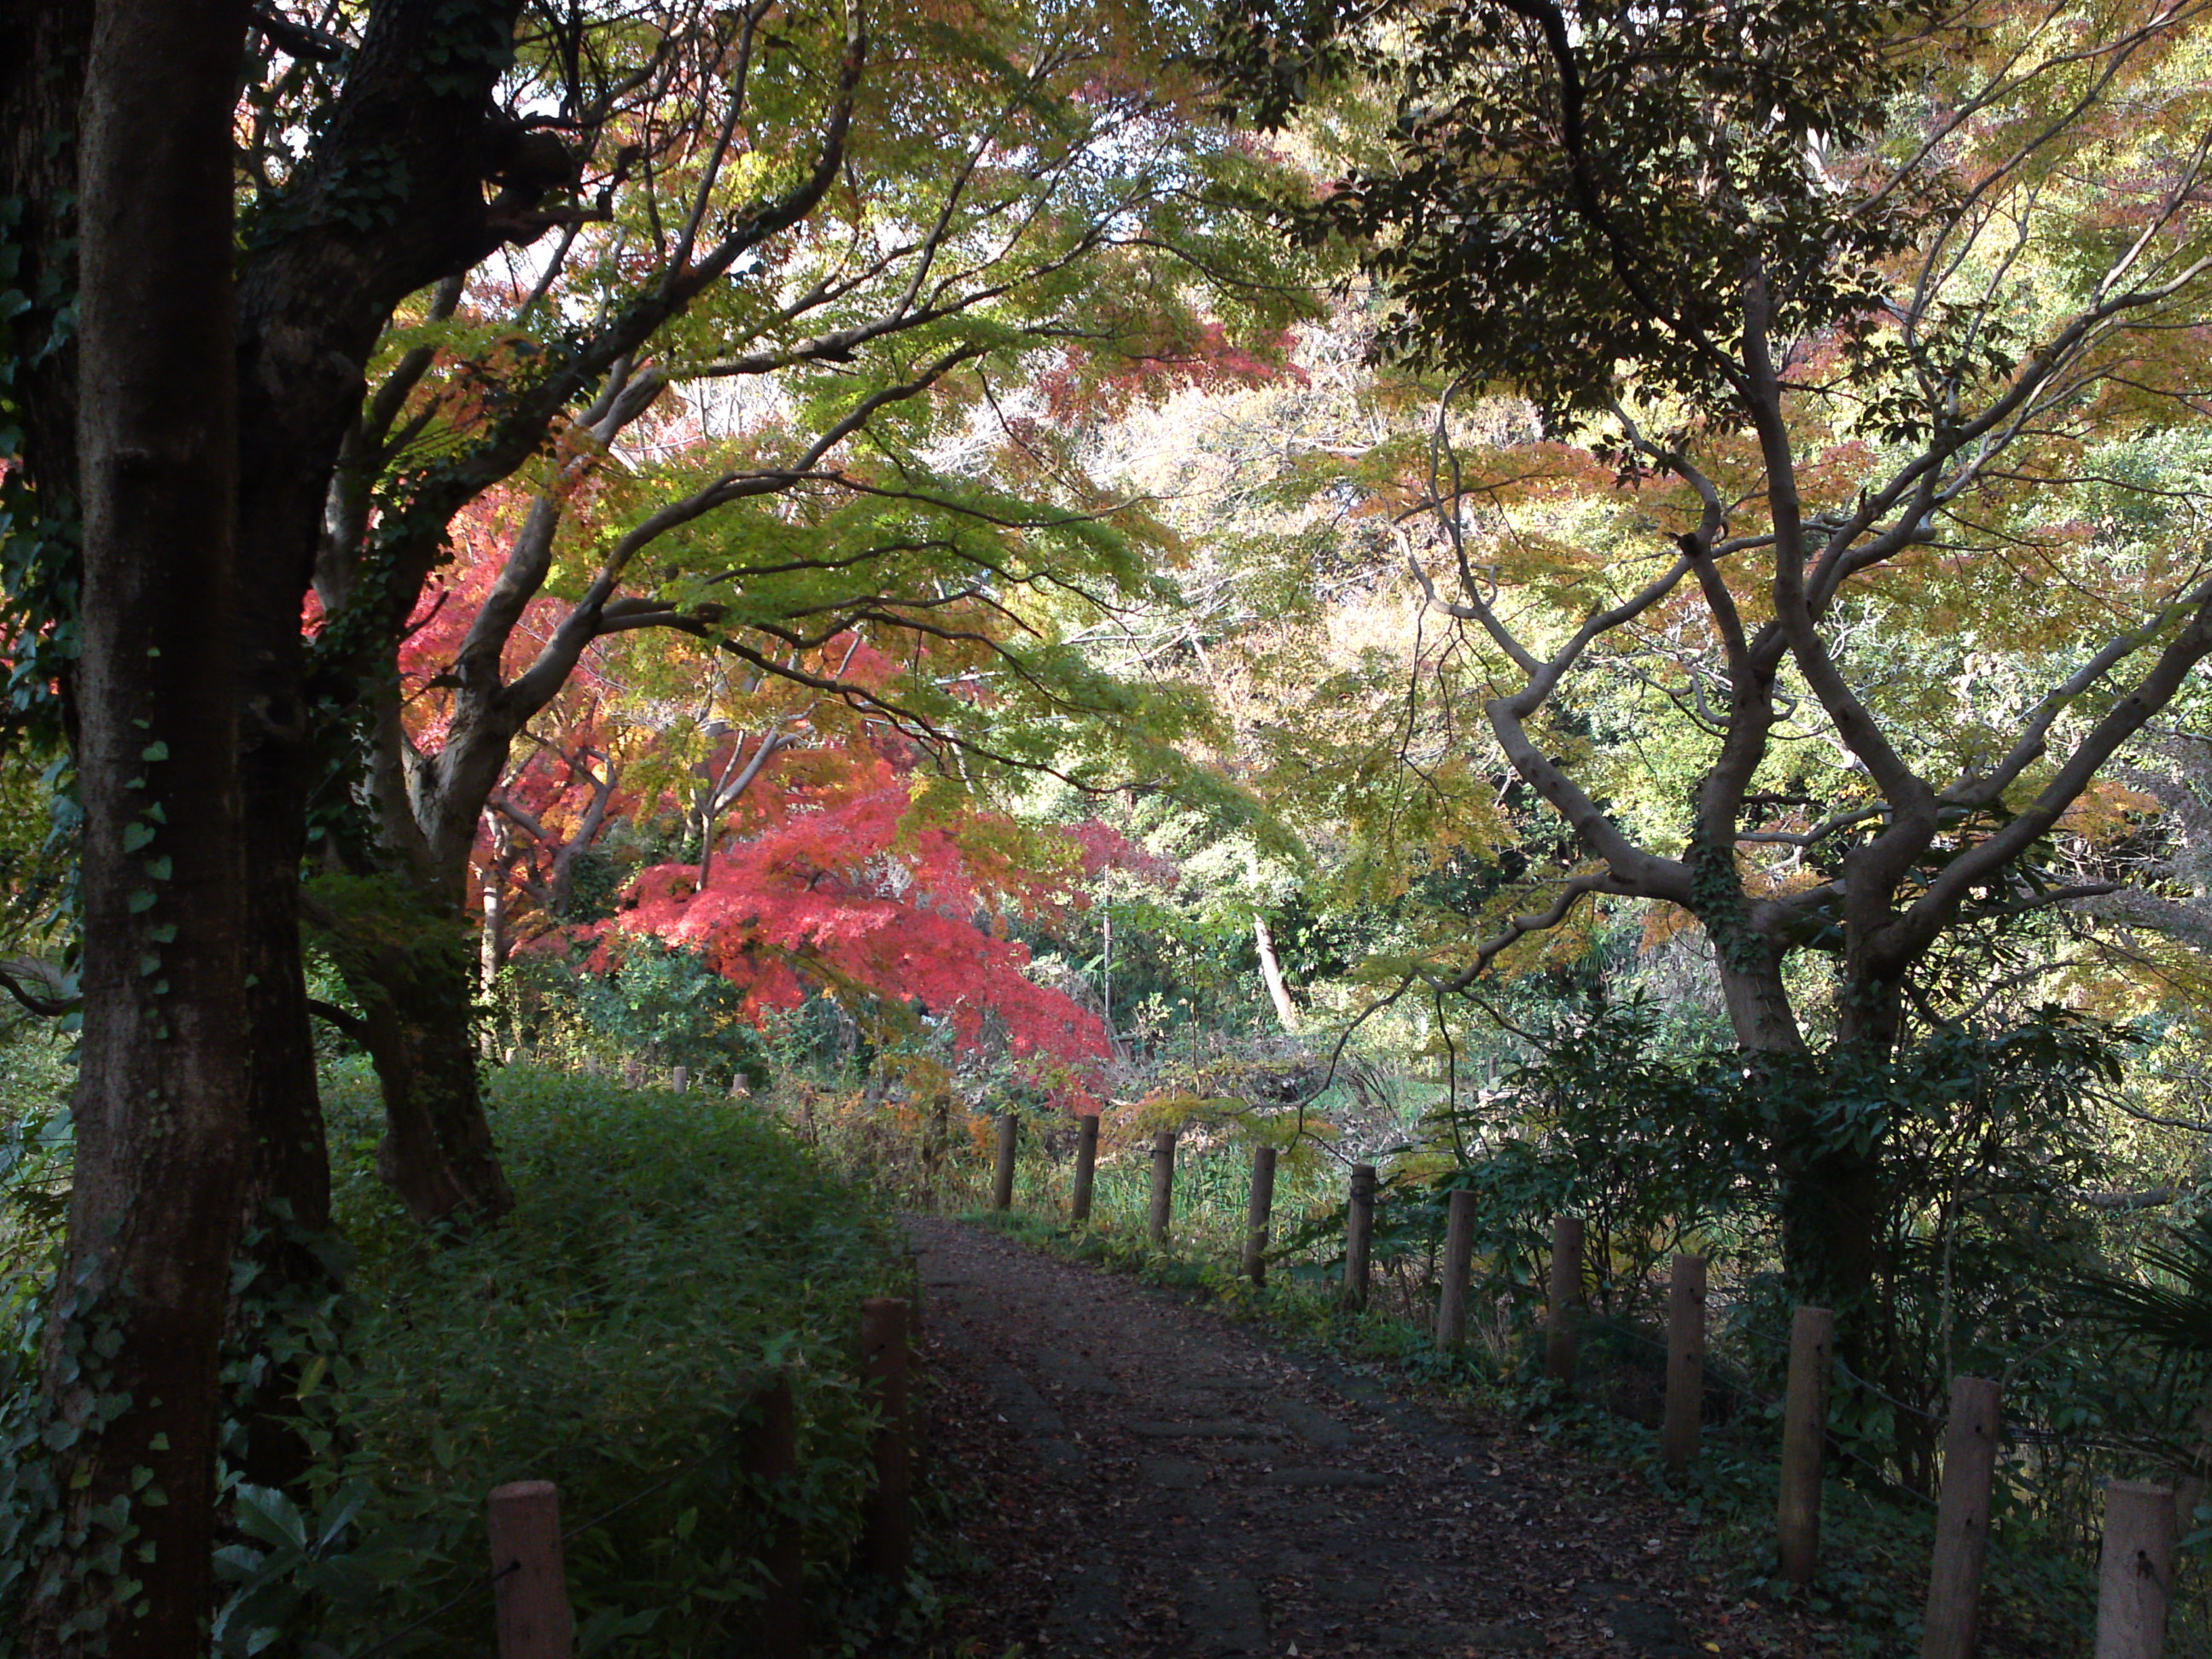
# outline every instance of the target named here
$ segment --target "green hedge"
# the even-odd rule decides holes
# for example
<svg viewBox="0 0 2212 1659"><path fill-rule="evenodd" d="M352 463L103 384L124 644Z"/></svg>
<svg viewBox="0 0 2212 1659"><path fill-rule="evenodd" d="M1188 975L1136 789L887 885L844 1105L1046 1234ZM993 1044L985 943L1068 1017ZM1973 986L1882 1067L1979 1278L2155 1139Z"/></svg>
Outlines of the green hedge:
<svg viewBox="0 0 2212 1659"><path fill-rule="evenodd" d="M862 1191L827 1174L768 1118L720 1095L626 1091L605 1080L521 1068L502 1072L493 1088L493 1122L519 1204L499 1231L441 1244L412 1229L372 1173L380 1113L367 1075L341 1072L329 1090L339 1226L356 1251L348 1304L315 1342L333 1355L307 1399L320 1462L313 1512L299 1513L278 1494L243 1490L239 1511L251 1534L226 1560L236 1587L222 1632L226 1650L246 1654L279 1628L327 1655L483 1655L491 1646L490 1595L478 1591L406 1636L398 1632L482 1579L487 1565L483 1499L501 1481L540 1477L560 1484L564 1528L618 1511L569 1544L567 1572L586 1655L629 1638L667 1659L737 1650L759 1579L752 1550L762 1506L735 1469L733 1440L750 1379L766 1366L790 1366L797 1378L803 1490L797 1495L818 1617L829 1625L858 1523L869 1417L853 1376L860 1301L868 1295L911 1292L891 1218Z"/></svg>

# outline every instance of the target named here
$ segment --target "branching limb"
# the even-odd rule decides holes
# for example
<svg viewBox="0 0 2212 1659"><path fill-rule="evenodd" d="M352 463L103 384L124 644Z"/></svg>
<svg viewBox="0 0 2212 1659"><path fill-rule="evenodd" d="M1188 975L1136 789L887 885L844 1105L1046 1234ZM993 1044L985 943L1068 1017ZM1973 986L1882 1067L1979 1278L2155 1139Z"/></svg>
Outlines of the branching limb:
<svg viewBox="0 0 2212 1659"><path fill-rule="evenodd" d="M367 1046L370 1030L366 1020L337 1006L319 999L309 999L306 1005L308 1012L322 1019L353 1042Z"/></svg>
<svg viewBox="0 0 2212 1659"><path fill-rule="evenodd" d="M1479 943L1474 960L1449 976L1432 981L1438 991L1458 993L1479 981L1499 955L1523 938L1554 928L1565 921L1583 897L1595 893L1628 893L1626 887L1609 871L1587 872L1567 881L1550 905L1540 912L1513 915L1500 932Z"/></svg>
<svg viewBox="0 0 2212 1659"><path fill-rule="evenodd" d="M30 1013L43 1018L57 1018L80 1011L82 1006L82 996L40 995L31 988L19 975L31 966L19 962L0 965L0 988ZM38 974L42 982L49 980L48 975ZM49 982L48 990L59 989Z"/></svg>

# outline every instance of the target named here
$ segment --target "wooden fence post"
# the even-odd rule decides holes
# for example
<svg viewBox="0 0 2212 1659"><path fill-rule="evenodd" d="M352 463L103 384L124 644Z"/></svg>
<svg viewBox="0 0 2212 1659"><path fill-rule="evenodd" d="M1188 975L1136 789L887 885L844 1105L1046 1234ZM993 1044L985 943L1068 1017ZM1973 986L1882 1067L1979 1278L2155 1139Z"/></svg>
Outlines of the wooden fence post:
<svg viewBox="0 0 2212 1659"><path fill-rule="evenodd" d="M902 1299L872 1297L862 1304L861 1376L864 1389L882 1413L873 1443L874 1486L867 1499L861 1553L867 1570L895 1582L902 1580L911 1562L911 1437L908 1407L908 1306Z"/></svg>
<svg viewBox="0 0 2212 1659"><path fill-rule="evenodd" d="M1018 1132L1018 1119L1009 1110L998 1116L996 1154L991 1207L995 1211L1004 1212L1011 1210Z"/></svg>
<svg viewBox="0 0 2212 1659"><path fill-rule="evenodd" d="M1577 1310L1583 1295L1584 1223L1580 1217L1555 1217L1549 1277L1549 1302L1547 1322L1546 1364L1547 1376L1564 1385L1571 1386L1575 1376L1578 1344Z"/></svg>
<svg viewBox="0 0 2212 1659"><path fill-rule="evenodd" d="M765 1571L765 1595L756 1620L753 1651L763 1659L805 1659L804 1568L799 1526L783 1504L798 1474L795 1406L789 1372L779 1370L753 1394L750 1418L740 1434L739 1464L742 1473L762 1488L766 1505L760 1558Z"/></svg>
<svg viewBox="0 0 2212 1659"><path fill-rule="evenodd" d="M690 1072L688 1066L678 1065L672 1067L671 1080L672 1091L680 1094L687 1091L690 1078Z"/></svg>
<svg viewBox="0 0 2212 1659"><path fill-rule="evenodd" d="M2177 1509L2172 1489L2166 1486L2115 1480L2106 1484L2094 1659L2160 1659L2164 1645L2177 1526Z"/></svg>
<svg viewBox="0 0 2212 1659"><path fill-rule="evenodd" d="M1924 1623L1922 1659L1972 1659L1978 1643L1979 1601L1988 1547L1993 1474L1999 1427L2001 1390L1997 1382L1961 1375L1954 1379L1950 1394L1938 1515Z"/></svg>
<svg viewBox="0 0 2212 1659"><path fill-rule="evenodd" d="M488 1501L488 1528L493 1562L497 1659L570 1659L574 1621L566 1590L557 1488L547 1480L526 1480L505 1484L492 1490Z"/></svg>
<svg viewBox="0 0 2212 1659"><path fill-rule="evenodd" d="M1808 1589L1816 1573L1819 1553L1820 1492L1834 1328L1833 1312L1822 1307L1800 1306L1795 1312L1785 1403L1778 1522L1779 1575L1801 1591Z"/></svg>
<svg viewBox="0 0 2212 1659"><path fill-rule="evenodd" d="M1278 1153L1273 1146L1259 1146L1254 1152L1246 1233L1242 1255L1242 1273L1255 1287L1264 1284L1266 1267L1265 1255L1269 1239L1273 1196Z"/></svg>
<svg viewBox="0 0 2212 1659"><path fill-rule="evenodd" d="M1096 1112L1079 1117L1079 1134L1070 1210L1072 1222L1078 1224L1088 1224L1091 1214L1100 1121L1100 1115Z"/></svg>
<svg viewBox="0 0 2212 1659"><path fill-rule="evenodd" d="M1449 1194L1446 1239L1435 1329L1435 1342L1439 1349L1455 1348L1466 1340L1467 1308L1473 1250L1475 1194L1462 1188Z"/></svg>
<svg viewBox="0 0 2212 1659"><path fill-rule="evenodd" d="M1345 1308L1355 1312L1365 1310L1370 1294L1370 1258L1377 1172L1372 1164L1352 1165L1347 1206L1345 1263L1342 1303Z"/></svg>
<svg viewBox="0 0 2212 1659"><path fill-rule="evenodd" d="M1700 1435L1706 1334L1706 1260L1703 1255L1677 1255L1673 1258L1669 1292L1664 1415L1662 1441L1662 1466L1669 1474L1678 1476L1686 1472L1697 1455Z"/></svg>
<svg viewBox="0 0 2212 1659"><path fill-rule="evenodd" d="M1169 1242L1177 1136L1173 1130L1160 1130L1154 1133L1148 1224L1148 1238L1152 1246L1164 1248Z"/></svg>

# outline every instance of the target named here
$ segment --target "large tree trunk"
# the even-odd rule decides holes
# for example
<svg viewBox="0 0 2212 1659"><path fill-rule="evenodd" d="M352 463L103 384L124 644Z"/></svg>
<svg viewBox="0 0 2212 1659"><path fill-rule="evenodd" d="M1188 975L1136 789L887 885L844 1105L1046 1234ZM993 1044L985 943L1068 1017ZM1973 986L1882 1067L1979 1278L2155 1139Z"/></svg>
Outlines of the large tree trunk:
<svg viewBox="0 0 2212 1659"><path fill-rule="evenodd" d="M513 1194L501 1170L483 1106L469 1012L471 977L465 960L436 969L351 984L366 1012L365 1040L378 1073L386 1113L386 1134L378 1153L379 1173L422 1224L495 1221L513 1209Z"/></svg>
<svg viewBox="0 0 2212 1659"><path fill-rule="evenodd" d="M1738 938L1733 945L1717 941L1717 964L1725 1002L1738 1042L1771 1095L1776 1139L1773 1152L1780 1180L1784 1273L1797 1299L1835 1308L1854 1330L1850 1311L1862 1305L1873 1285L1882 1214L1879 1150L1834 1145L1823 1123L1824 1100L1806 1096L1811 1073L1808 1050L1783 981L1778 952L1755 953L1748 939Z"/></svg>
<svg viewBox="0 0 2212 1659"><path fill-rule="evenodd" d="M246 1103L254 1137L241 1212L247 1230L240 1254L252 1275L241 1274L226 1344L232 1353L255 1360L241 1366L229 1407L241 1438L227 1449L246 1480L260 1486L289 1489L307 1472L311 1451L298 1431L298 1382L312 1355L297 1340L305 1328L325 1322L343 1285L331 1227L329 1161L304 975L299 877L305 846L305 710L298 692L300 638L282 598L285 574L265 567L241 573L246 696L240 744L249 921L246 1006L252 1054ZM290 585L291 612L296 613L298 586Z"/></svg>
<svg viewBox="0 0 2212 1659"><path fill-rule="evenodd" d="M1784 1274L1795 1298L1838 1311L1843 1349L1856 1364L1869 1352L1865 1314L1875 1286L1886 1210L1881 1146L1842 1140L1825 1119L1828 1101L1817 1090L1816 1068L1784 985L1778 951L1754 952L1747 937L1717 942L1717 967L1736 1040L1769 1098L1774 1138L1771 1151L1779 1180ZM1855 1054L1886 1059L1896 1032L1893 1018L1884 1029L1863 993L1847 989L1842 1000L1846 1012L1828 1062Z"/></svg>
<svg viewBox="0 0 2212 1659"><path fill-rule="evenodd" d="M327 1217L327 1175L294 1152L322 1140L299 957L297 878L314 776L300 629L301 601L311 586L334 465L364 405L363 371L393 307L412 292L467 269L501 240L488 223L485 154L500 58L481 46L512 36L517 0L457 5L401 0L372 7L339 99L318 133L312 161L288 186L289 229L256 250L240 281L239 348L243 449L240 475L241 598L248 652L246 789L253 818L250 858L257 882L271 881L253 1011L257 1060L253 1099L265 1156L256 1177L309 1234ZM358 224L341 206L355 191L364 156L401 191L393 223ZM333 665L328 698L353 696L359 663ZM295 1253L294 1288L313 1289L318 1267ZM421 64L442 62L449 72L424 79Z"/></svg>
<svg viewBox="0 0 2212 1659"><path fill-rule="evenodd" d="M246 15L241 0L106 0L96 13L82 104L79 464L83 482L84 544L77 762L83 807L84 1012L69 1242L44 1353L62 1540L35 1564L24 1633L32 1655L80 1655L93 1640L114 1659L202 1653L212 1607L219 1344L246 1164L246 897L238 764L238 680L234 617L235 405L231 335L232 201L230 120Z"/></svg>
<svg viewBox="0 0 2212 1659"><path fill-rule="evenodd" d="M416 1220L425 1224L494 1222L513 1207L513 1194L501 1169L483 1106L471 1024L477 963L457 880L432 888L399 874L318 883L309 908L363 1015L362 1036L377 1073L386 1109L386 1132L378 1154L378 1171Z"/></svg>
<svg viewBox="0 0 2212 1659"><path fill-rule="evenodd" d="M49 517L73 514L79 480L74 438L77 387L76 337L67 318L76 291L77 132L83 63L94 9L83 0L11 0L0 62L0 199L10 203L14 218L3 234L14 267L8 282L26 303L8 319L9 401L20 406L26 438L22 455ZM29 527L17 524L10 534L21 538Z"/></svg>

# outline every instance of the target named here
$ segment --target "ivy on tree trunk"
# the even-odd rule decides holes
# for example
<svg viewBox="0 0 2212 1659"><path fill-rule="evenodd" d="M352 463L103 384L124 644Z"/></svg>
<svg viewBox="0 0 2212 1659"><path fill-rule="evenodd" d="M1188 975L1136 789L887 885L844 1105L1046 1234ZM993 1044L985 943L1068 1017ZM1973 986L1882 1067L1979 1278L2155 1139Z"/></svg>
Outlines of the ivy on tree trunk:
<svg viewBox="0 0 2212 1659"><path fill-rule="evenodd" d="M238 762L238 665L232 594L235 521L230 120L246 15L242 0L111 0L95 15L81 102L78 452L84 510L82 652L76 688L76 762L85 818L82 881L84 1014L68 1243L42 1351L53 1516L31 1542L25 1645L33 1655L80 1654L94 1643L117 1659L201 1651L212 1606L219 1346L246 1166L246 890Z"/></svg>

